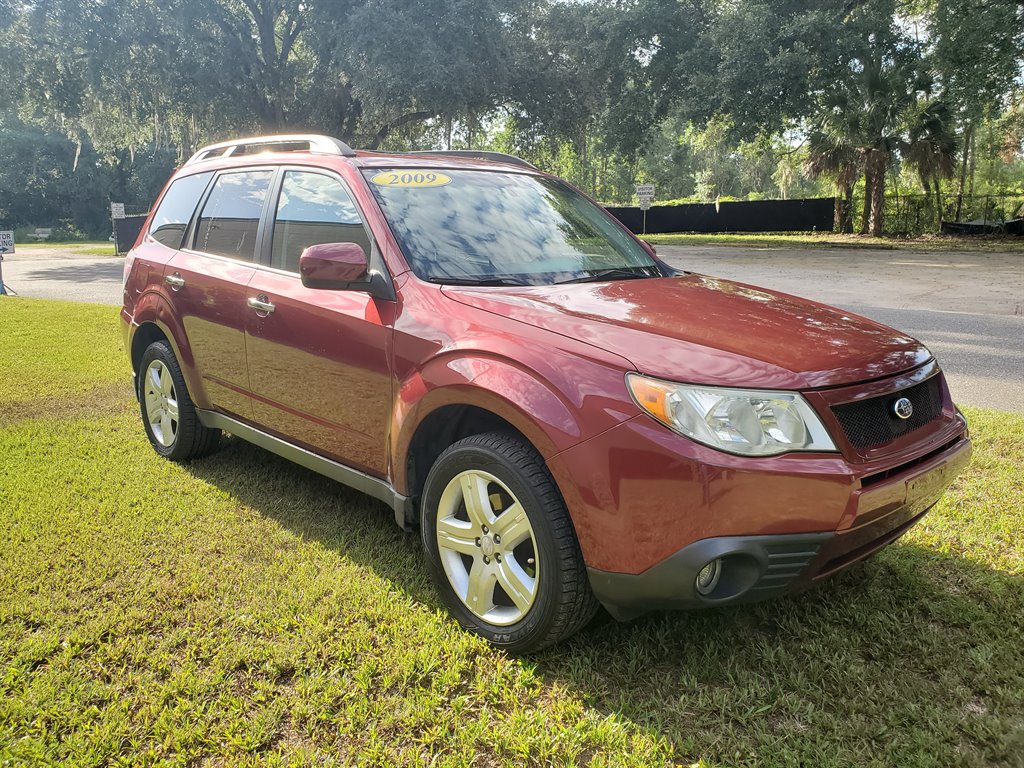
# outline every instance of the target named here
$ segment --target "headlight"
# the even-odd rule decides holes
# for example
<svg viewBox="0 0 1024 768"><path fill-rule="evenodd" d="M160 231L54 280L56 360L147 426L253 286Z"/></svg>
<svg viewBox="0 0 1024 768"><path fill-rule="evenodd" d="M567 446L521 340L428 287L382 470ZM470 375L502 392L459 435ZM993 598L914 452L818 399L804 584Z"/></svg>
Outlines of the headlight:
<svg viewBox="0 0 1024 768"><path fill-rule="evenodd" d="M762 391L677 384L630 373L625 380L636 403L655 418L681 434L706 445L730 453L751 456L770 456L792 451L835 451L836 447L816 413L798 392Z"/></svg>

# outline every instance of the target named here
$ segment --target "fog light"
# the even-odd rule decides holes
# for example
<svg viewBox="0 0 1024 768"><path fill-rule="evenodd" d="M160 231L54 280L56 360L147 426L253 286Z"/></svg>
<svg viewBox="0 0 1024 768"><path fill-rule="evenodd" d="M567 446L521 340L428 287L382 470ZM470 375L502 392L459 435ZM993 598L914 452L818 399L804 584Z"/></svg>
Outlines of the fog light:
<svg viewBox="0 0 1024 768"><path fill-rule="evenodd" d="M706 596L713 592L719 581L721 573L721 559L719 558L708 563L701 569L696 578L696 589L699 594Z"/></svg>

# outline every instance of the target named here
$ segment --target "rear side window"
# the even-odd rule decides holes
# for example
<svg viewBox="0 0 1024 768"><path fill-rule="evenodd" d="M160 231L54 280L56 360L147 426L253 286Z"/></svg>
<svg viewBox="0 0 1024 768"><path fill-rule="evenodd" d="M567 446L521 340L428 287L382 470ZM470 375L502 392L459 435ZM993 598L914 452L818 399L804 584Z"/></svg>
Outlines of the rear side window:
<svg viewBox="0 0 1024 768"><path fill-rule="evenodd" d="M369 238L353 201L343 184L334 177L310 172L288 171L285 175L279 197L274 228L271 267L298 273L300 255L305 248L317 244L341 242L355 242L362 246L365 252L370 252Z"/></svg>
<svg viewBox="0 0 1024 768"><path fill-rule="evenodd" d="M201 213L196 230L195 248L202 252L242 259L248 261L253 261L260 216L273 174L271 170L224 173L218 176Z"/></svg>
<svg viewBox="0 0 1024 768"><path fill-rule="evenodd" d="M207 172L179 178L171 184L161 201L152 219L149 234L160 243L175 250L181 247L182 238L199 200L213 174Z"/></svg>

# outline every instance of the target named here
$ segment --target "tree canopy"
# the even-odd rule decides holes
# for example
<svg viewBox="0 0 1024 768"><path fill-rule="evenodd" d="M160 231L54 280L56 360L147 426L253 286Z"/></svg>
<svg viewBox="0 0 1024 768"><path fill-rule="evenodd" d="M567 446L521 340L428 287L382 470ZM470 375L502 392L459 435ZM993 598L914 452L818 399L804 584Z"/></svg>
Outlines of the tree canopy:
<svg viewBox="0 0 1024 768"><path fill-rule="evenodd" d="M983 172L1024 183L1020 162L1024 3L1014 0L741 0L616 0L600 3L552 0L0 0L0 100L0 224L17 227L66 221L69 229L102 232L109 198L144 207L152 201L172 167L202 144L240 134L316 130L365 148L477 147L518 152L607 200L627 199L633 182L653 179L671 197L838 193L837 226L851 227L854 189L863 189L866 228L881 233L887 176L903 172L940 204L940 186L973 184L979 141L989 161Z"/></svg>

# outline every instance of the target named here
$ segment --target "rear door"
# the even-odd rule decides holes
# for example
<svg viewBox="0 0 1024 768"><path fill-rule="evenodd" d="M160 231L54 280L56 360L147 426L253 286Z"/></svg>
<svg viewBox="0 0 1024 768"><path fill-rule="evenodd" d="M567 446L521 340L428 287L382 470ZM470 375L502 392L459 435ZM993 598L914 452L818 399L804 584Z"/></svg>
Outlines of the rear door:
<svg viewBox="0 0 1024 768"><path fill-rule="evenodd" d="M215 178L186 237L185 245L167 264L163 273L176 314L182 323L205 394L205 400L213 408L246 420L252 420L252 406L246 361L244 332L246 288L255 271L254 262L263 212L276 171L269 168L222 170Z"/></svg>
<svg viewBox="0 0 1024 768"><path fill-rule="evenodd" d="M366 292L310 289L303 286L298 273L300 253L310 245L333 242L355 242L363 247L373 261L378 258L368 230L346 185L333 173L294 168L283 171L271 216L273 229L267 235L267 264L259 268L248 285L247 298L258 303L246 312L246 345L255 421L268 430L353 467L383 477L387 471L387 445L392 387L389 361L395 302L374 298Z"/></svg>

